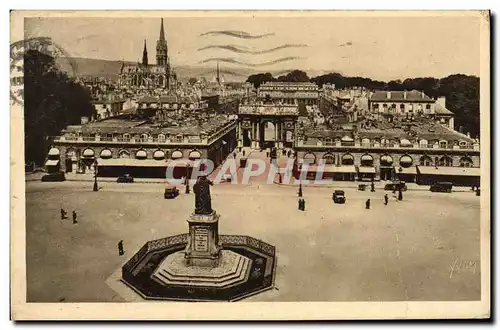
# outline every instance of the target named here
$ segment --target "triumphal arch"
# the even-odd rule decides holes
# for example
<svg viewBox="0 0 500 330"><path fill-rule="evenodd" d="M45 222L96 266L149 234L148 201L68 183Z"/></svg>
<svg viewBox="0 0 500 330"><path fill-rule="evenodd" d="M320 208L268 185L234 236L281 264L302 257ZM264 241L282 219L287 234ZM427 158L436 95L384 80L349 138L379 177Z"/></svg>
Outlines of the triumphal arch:
<svg viewBox="0 0 500 330"><path fill-rule="evenodd" d="M295 128L299 113L297 104L288 104L262 103L252 104L240 104L238 116L239 121L238 128L238 147L250 147L253 149L262 149L275 147L278 148L292 148L295 134Z"/></svg>

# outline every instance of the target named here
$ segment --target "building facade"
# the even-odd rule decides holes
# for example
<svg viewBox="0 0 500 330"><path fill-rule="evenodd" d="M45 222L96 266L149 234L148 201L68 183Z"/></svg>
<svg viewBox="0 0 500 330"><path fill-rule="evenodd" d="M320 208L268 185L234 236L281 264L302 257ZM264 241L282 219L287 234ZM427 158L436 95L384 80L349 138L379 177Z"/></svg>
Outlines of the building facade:
<svg viewBox="0 0 500 330"><path fill-rule="evenodd" d="M257 95L259 99L264 99L269 98L278 103L292 105L297 105L301 104L309 106L318 105L319 95L319 88L316 84L308 82L267 82L258 87Z"/></svg>
<svg viewBox="0 0 500 330"><path fill-rule="evenodd" d="M89 123L81 125L69 126L59 136L54 139L50 157L51 165L65 172L82 173L94 173L96 160L98 165L98 176L119 176L127 173L137 177L150 177L165 178L167 166L175 160L175 169L172 175L177 178L187 175L197 159L211 159L217 167L236 147L236 134L237 122L221 116L211 118L201 125L187 121L175 127L164 127L141 120L116 118Z"/></svg>
<svg viewBox="0 0 500 330"><path fill-rule="evenodd" d="M382 129L371 128L348 130L303 130L298 133L296 147L296 164L295 171L297 176L301 170L311 179L315 178L318 172L322 173L320 178L331 178L335 180L390 180L399 179L411 182L418 182L419 174L431 172L434 176L434 181L444 177L462 184L479 183L480 153L479 142L459 133L435 123L431 122L426 124L420 123L411 129L388 126ZM430 179L426 179L427 185Z"/></svg>
<svg viewBox="0 0 500 330"><path fill-rule="evenodd" d="M423 92L414 90L412 91L379 91L372 93L369 99L369 110L373 113L386 117L399 116L403 116L410 117L423 115L434 119L439 123L447 126L451 129L454 129L454 116L452 112L446 108L446 101L445 97L440 97L436 100L428 96Z"/></svg>

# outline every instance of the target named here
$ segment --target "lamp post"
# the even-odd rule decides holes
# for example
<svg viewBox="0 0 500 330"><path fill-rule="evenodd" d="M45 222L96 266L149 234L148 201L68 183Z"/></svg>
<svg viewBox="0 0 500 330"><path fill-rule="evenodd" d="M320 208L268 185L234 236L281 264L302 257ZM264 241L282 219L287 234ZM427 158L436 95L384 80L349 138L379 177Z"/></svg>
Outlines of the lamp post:
<svg viewBox="0 0 500 330"><path fill-rule="evenodd" d="M96 158L94 161L94 180L93 191L95 191L95 192L99 190L98 187L97 179L98 167L98 163Z"/></svg>

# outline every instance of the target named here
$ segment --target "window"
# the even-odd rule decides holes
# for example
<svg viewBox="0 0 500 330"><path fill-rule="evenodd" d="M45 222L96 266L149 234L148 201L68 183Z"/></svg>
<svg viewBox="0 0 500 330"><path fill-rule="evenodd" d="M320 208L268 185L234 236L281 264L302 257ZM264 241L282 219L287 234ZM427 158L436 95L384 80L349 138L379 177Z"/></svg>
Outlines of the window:
<svg viewBox="0 0 500 330"><path fill-rule="evenodd" d="M335 163L335 159L334 155L330 154L325 154L323 157L323 162L326 164L333 164Z"/></svg>
<svg viewBox="0 0 500 330"><path fill-rule="evenodd" d="M159 134L158 137L158 142L163 142L161 143L165 142L166 139L164 134Z"/></svg>
<svg viewBox="0 0 500 330"><path fill-rule="evenodd" d="M432 161L431 157L425 155L420 158L420 165L423 166L432 166Z"/></svg>
<svg viewBox="0 0 500 330"><path fill-rule="evenodd" d="M460 159L459 162L460 167L471 167L473 166L473 162L471 158L466 156Z"/></svg>
<svg viewBox="0 0 500 330"><path fill-rule="evenodd" d="M400 104L400 110L404 110L405 109L405 105L404 104Z"/></svg>
<svg viewBox="0 0 500 330"><path fill-rule="evenodd" d="M431 105L429 104L426 105L426 110L430 110L431 109Z"/></svg>
<svg viewBox="0 0 500 330"><path fill-rule="evenodd" d="M469 149L470 147L470 143L466 141L460 141L459 144L460 149Z"/></svg>
<svg viewBox="0 0 500 330"><path fill-rule="evenodd" d="M380 159L380 165L386 167L391 167L393 163L393 160L391 156L387 155L383 155Z"/></svg>
<svg viewBox="0 0 500 330"><path fill-rule="evenodd" d="M177 135L176 137L176 141L179 142L183 142L183 136L181 135Z"/></svg>
<svg viewBox="0 0 500 330"><path fill-rule="evenodd" d="M361 161L361 166L373 166L373 161L374 161L372 156L368 154L364 154L366 155L362 155L361 158L360 163Z"/></svg>
<svg viewBox="0 0 500 330"><path fill-rule="evenodd" d="M443 141L439 141L439 147L443 149L447 148L447 141L441 140Z"/></svg>
<svg viewBox="0 0 500 330"><path fill-rule="evenodd" d="M448 156L443 156L437 161L437 165L440 166L452 166L452 158Z"/></svg>
<svg viewBox="0 0 500 330"><path fill-rule="evenodd" d="M405 155L400 158L400 166L404 168L408 168L412 166L413 162L413 160L409 155Z"/></svg>
<svg viewBox="0 0 500 330"><path fill-rule="evenodd" d="M344 156L343 154L341 161L342 165L354 165L354 157L350 154L345 154Z"/></svg>
<svg viewBox="0 0 500 330"><path fill-rule="evenodd" d="M427 148L428 144L428 141L424 139L423 139L419 141L419 144L420 148Z"/></svg>

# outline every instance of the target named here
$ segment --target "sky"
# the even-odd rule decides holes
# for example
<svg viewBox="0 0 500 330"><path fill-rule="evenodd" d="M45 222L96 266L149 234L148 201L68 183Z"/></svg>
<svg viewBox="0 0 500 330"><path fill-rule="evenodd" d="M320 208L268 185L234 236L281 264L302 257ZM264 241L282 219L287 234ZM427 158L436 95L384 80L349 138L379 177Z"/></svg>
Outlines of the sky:
<svg viewBox="0 0 500 330"><path fill-rule="evenodd" d="M173 17L173 13L163 15L165 31L172 66L215 66L218 59L223 68L248 68L258 72L297 69L315 73L339 72L351 76L360 76L383 80L430 76L439 78L456 73L479 75L480 57L480 19L476 16L408 16L364 17L352 15L348 17L284 17L278 14L273 17L210 17L210 15L193 17ZM25 19L25 38L38 37L49 37L72 56L98 59L136 61L141 59L145 39L147 43L149 62L154 63L160 27L160 16L154 17L53 17Z"/></svg>

